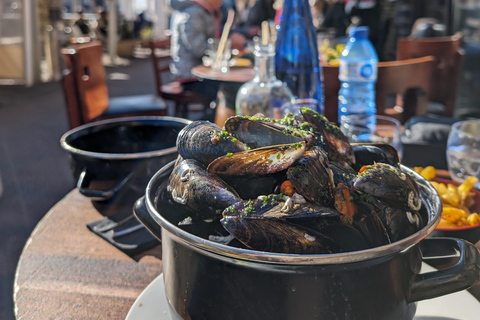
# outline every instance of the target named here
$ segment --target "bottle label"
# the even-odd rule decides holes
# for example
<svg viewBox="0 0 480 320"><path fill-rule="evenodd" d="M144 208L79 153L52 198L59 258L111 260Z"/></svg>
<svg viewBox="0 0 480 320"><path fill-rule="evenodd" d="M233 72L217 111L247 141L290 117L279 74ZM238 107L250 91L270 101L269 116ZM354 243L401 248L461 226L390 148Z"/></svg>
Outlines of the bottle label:
<svg viewBox="0 0 480 320"><path fill-rule="evenodd" d="M371 61L353 62L341 60L339 67L339 80L342 81L366 81L364 82L375 81L377 78L377 63L372 63Z"/></svg>

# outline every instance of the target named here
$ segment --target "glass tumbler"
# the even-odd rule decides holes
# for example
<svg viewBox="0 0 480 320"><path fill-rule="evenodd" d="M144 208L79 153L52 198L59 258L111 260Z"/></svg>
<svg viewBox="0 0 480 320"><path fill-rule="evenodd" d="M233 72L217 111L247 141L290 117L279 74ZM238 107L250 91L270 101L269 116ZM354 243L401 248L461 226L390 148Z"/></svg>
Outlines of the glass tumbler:
<svg viewBox="0 0 480 320"><path fill-rule="evenodd" d="M454 123L449 134L446 148L447 152L447 161L449 173L454 181L461 183L469 176L474 176L480 179L480 120L468 120ZM477 188L479 185L477 182Z"/></svg>
<svg viewBox="0 0 480 320"><path fill-rule="evenodd" d="M354 115L344 116L340 125L341 131L346 135L350 142L357 143L383 143L392 145L397 151L400 158L403 156L403 146L401 140L402 131L400 122L394 118L386 116L376 115Z"/></svg>

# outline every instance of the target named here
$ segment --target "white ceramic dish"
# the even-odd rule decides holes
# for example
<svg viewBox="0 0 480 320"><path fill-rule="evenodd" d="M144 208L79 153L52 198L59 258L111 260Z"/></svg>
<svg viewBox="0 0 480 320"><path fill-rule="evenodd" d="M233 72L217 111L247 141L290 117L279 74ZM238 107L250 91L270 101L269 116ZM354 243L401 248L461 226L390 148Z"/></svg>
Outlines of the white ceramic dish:
<svg viewBox="0 0 480 320"><path fill-rule="evenodd" d="M475 299L468 291L464 290L463 291L440 297L433 299L418 302L416 315L413 320L475 320L479 319L480 309L480 302ZM164 289L163 278L163 273L147 286L137 299L131 308L125 320L171 320L170 313ZM434 271L434 269L426 264L422 264L422 273Z"/></svg>

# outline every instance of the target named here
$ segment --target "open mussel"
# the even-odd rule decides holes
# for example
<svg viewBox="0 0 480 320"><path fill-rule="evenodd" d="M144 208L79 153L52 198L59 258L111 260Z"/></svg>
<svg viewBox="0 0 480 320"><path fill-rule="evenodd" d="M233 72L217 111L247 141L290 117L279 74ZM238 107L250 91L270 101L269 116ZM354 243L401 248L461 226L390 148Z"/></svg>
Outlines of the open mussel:
<svg viewBox="0 0 480 320"><path fill-rule="evenodd" d="M303 225L292 223L292 221L303 218L335 217L340 214L334 210L310 204L296 204L288 197L282 198L275 195L269 195L255 200L241 201L225 209L221 222L225 229L248 248L261 251L285 253L327 253L340 252L341 248L330 238Z"/></svg>
<svg viewBox="0 0 480 320"><path fill-rule="evenodd" d="M306 151L303 156L288 169L287 174L287 178L292 184L295 191L304 197L307 201L320 204L328 207L333 206L334 200L333 192L334 190L334 184L333 175L325 152L318 146Z"/></svg>
<svg viewBox="0 0 480 320"><path fill-rule="evenodd" d="M177 138L177 148L180 155L183 159L194 159L206 166L216 158L229 154L246 150L247 148L243 143L226 132L223 132L221 128L214 124L207 121L194 121L181 130Z"/></svg>
<svg viewBox="0 0 480 320"><path fill-rule="evenodd" d="M241 200L237 193L228 185L218 177L207 172L205 167L198 161L192 159L188 159L180 162L173 170L169 178L167 187L167 191L172 201L178 204L182 205L194 214L191 218L195 220L204 220L219 219L224 209L233 204ZM175 220L180 221L188 217L179 217Z"/></svg>
<svg viewBox="0 0 480 320"><path fill-rule="evenodd" d="M229 133L252 149L276 145L291 144L313 139L313 135L308 132L304 132L293 127L278 123L277 123L270 119L244 116L245 117L236 116L228 118L225 124L225 130Z"/></svg>
<svg viewBox="0 0 480 320"><path fill-rule="evenodd" d="M361 234L368 247L375 247L391 243L390 237L382 221L375 211L371 209L360 201L358 197L354 194L352 188L342 183L336 186L335 195L335 208L342 213L341 221L346 225L351 226Z"/></svg>
<svg viewBox="0 0 480 320"><path fill-rule="evenodd" d="M235 189L243 199L255 198L259 195L268 194L272 193L278 184L284 179L287 169L301 157L306 152L307 144L303 141L289 145L283 145L267 147L249 150L225 156L214 160L208 167L208 172L217 175Z"/></svg>
<svg viewBox="0 0 480 320"><path fill-rule="evenodd" d="M349 167L353 167L355 161L355 157L352 149L347 137L343 134L339 128L331 123L322 115L308 108L300 108L300 111L304 119L313 127L318 145L325 149L326 152L330 161L336 162L343 166Z"/></svg>
<svg viewBox="0 0 480 320"><path fill-rule="evenodd" d="M355 164L354 168L357 172L365 165L372 165L377 162L389 164L393 166L397 166L400 162L397 151L394 147L388 144L366 143L359 144L357 143L352 143L352 147L355 157Z"/></svg>
<svg viewBox="0 0 480 320"><path fill-rule="evenodd" d="M414 179L408 174L402 171L397 167L382 163L376 163L373 165L364 166L353 180L353 188L362 195L367 202L370 198L384 201L392 206L397 207L406 211L416 211L420 210L421 202L419 189Z"/></svg>
<svg viewBox="0 0 480 320"><path fill-rule="evenodd" d="M371 197L368 201L363 202L366 207L367 207L379 217L389 236L391 242L394 242L409 236L420 230L423 226L423 222L421 216L418 211L406 211L400 208L392 206L384 201L380 201Z"/></svg>
<svg viewBox="0 0 480 320"><path fill-rule="evenodd" d="M335 206L343 215L343 222L355 227L365 238L370 245L375 246L387 244L404 238L418 231L423 225L422 219L419 213L421 205L418 188L412 177L401 171L398 167L383 163L376 163L372 165L368 165L363 167L357 176L352 179L352 183L337 185L335 196Z"/></svg>

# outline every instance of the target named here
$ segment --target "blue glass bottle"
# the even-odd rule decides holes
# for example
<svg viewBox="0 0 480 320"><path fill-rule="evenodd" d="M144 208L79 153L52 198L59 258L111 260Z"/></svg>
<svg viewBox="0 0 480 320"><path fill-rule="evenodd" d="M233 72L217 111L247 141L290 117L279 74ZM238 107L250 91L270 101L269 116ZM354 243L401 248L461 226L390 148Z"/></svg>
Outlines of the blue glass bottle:
<svg viewBox="0 0 480 320"><path fill-rule="evenodd" d="M377 71L378 57L376 52L368 37L368 27L362 26L350 29L350 39L341 53L339 71L339 79L341 83L338 100L339 122L344 122L346 116L354 114L367 115L376 115L375 92L375 85L377 77ZM364 124L368 127L373 127L375 123Z"/></svg>
<svg viewBox="0 0 480 320"><path fill-rule="evenodd" d="M308 0L285 0L284 2L279 31L277 35L275 60L276 78L287 84L295 98L294 105L294 112L300 107L308 107L322 114L323 114L323 108L322 69L321 71L316 35L316 30L313 24L311 10Z"/></svg>

